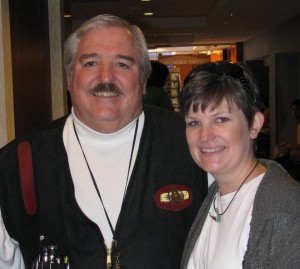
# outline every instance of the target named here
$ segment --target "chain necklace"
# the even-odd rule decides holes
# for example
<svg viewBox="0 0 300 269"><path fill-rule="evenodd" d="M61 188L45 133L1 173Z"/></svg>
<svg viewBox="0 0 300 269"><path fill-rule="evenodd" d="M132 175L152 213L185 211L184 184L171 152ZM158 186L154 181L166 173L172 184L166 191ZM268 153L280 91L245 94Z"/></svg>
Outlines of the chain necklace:
<svg viewBox="0 0 300 269"><path fill-rule="evenodd" d="M216 214L216 216L214 216L209 212L210 217L215 221L218 223L222 222L221 221L221 217L228 209L232 203L237 194L246 181L252 173L257 166L259 162L257 160L256 163L250 172L243 181L237 190L230 202L226 208L222 213L220 213L218 208L216 208L215 203L216 198L217 196L214 197L213 204L214 210Z"/></svg>
<svg viewBox="0 0 300 269"><path fill-rule="evenodd" d="M96 191L103 207L105 215L112 233L113 237L113 239L110 247L109 248L104 240L105 247L106 246L107 254L106 263L107 269L111 269L112 262L111 258L112 252L113 249L114 251L114 257L115 269L121 269L120 260L120 253L118 249L117 241L115 237L115 231L112 225L106 209L103 201L98 187L95 179L88 162L82 146L75 127L74 120L73 123L73 129L80 147L87 166ZM132 159L135 146L136 139L139 121L139 118L137 118L135 128L133 140L132 145L129 162L128 169L125 186L123 198L123 202L124 200L127 189Z"/></svg>

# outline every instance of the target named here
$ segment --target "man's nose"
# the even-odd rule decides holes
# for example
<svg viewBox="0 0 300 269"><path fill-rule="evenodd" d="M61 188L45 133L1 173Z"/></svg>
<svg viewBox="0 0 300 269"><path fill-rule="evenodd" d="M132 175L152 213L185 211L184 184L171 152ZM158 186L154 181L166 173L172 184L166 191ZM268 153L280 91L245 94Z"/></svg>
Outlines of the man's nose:
<svg viewBox="0 0 300 269"><path fill-rule="evenodd" d="M99 81L106 83L108 83L112 81L114 76L114 71L113 66L112 66L109 64L103 64L98 68L97 73L98 71L97 76Z"/></svg>

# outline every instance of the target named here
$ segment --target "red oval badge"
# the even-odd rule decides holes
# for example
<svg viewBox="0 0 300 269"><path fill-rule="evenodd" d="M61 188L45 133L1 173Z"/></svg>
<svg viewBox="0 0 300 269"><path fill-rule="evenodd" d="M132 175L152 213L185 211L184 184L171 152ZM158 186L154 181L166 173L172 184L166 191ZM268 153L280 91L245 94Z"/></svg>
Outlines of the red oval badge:
<svg viewBox="0 0 300 269"><path fill-rule="evenodd" d="M187 187L183 185L175 184L170 184L172 185L168 185L161 188L156 192L154 197L155 203L158 207L165 210L178 211L188 207L192 202L193 198L192 195L192 191Z"/></svg>

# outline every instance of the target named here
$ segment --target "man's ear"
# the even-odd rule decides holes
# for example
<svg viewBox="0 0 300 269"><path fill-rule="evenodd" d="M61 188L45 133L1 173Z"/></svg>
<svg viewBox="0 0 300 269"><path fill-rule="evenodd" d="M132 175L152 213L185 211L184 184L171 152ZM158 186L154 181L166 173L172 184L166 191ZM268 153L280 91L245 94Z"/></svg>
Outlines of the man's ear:
<svg viewBox="0 0 300 269"><path fill-rule="evenodd" d="M253 139L255 139L258 135L264 123L264 115L260 112L256 112L255 116L254 117L252 126L250 130L250 137Z"/></svg>
<svg viewBox="0 0 300 269"><path fill-rule="evenodd" d="M67 86L67 90L70 91L70 89L71 79L69 74L67 74L66 77Z"/></svg>
<svg viewBox="0 0 300 269"><path fill-rule="evenodd" d="M146 93L146 89L147 81L146 81L142 84L143 90L143 95L147 94Z"/></svg>

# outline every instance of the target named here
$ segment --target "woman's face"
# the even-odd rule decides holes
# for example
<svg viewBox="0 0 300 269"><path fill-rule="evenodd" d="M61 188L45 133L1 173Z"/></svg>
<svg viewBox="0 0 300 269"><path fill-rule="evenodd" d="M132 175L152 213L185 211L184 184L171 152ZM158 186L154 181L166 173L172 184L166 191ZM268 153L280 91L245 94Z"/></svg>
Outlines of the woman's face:
<svg viewBox="0 0 300 269"><path fill-rule="evenodd" d="M202 113L200 106L197 112L193 112L192 105L185 118L186 124L186 130L187 140L191 154L195 162L203 169L211 173L216 178L219 176L230 175L229 180L231 176L240 174L245 167L253 160L254 156L252 143L252 139L256 138L260 129L256 114L252 128L249 129L247 120L242 111L233 103L230 108L227 102L224 99L220 106L213 110L208 106L206 110Z"/></svg>

